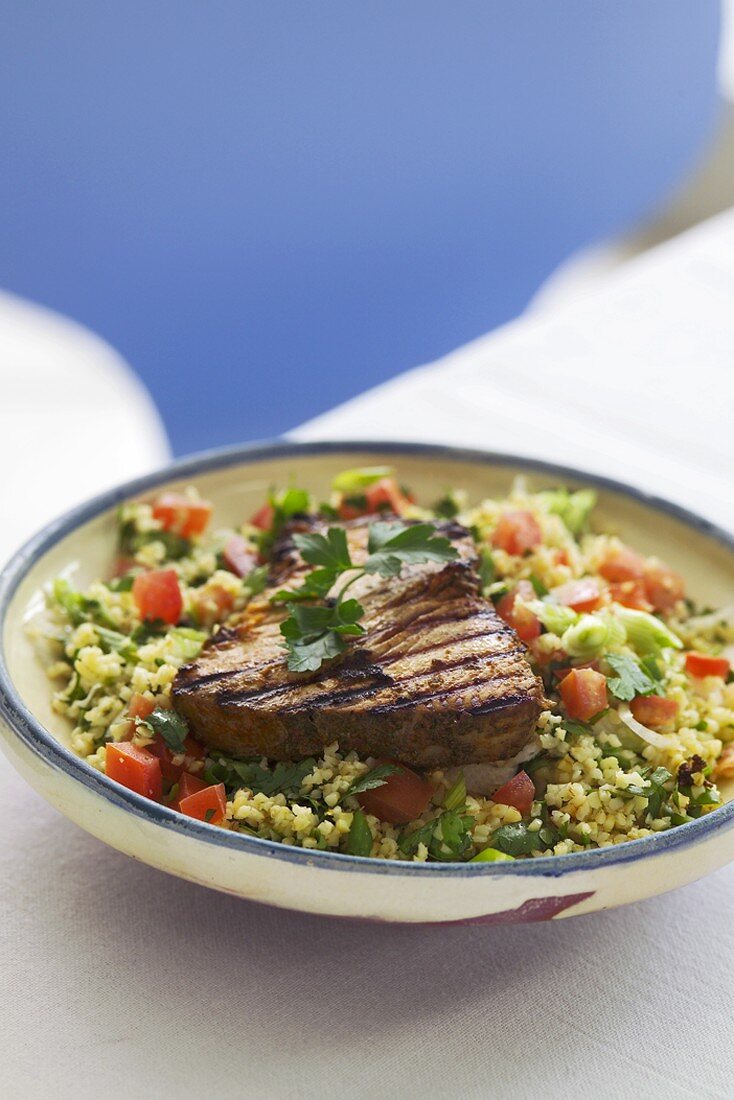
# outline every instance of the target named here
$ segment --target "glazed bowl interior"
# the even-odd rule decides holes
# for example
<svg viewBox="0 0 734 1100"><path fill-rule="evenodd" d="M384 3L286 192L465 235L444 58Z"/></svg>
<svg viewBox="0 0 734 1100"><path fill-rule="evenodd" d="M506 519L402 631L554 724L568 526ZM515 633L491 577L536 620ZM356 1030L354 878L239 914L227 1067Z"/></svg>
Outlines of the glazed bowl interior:
<svg viewBox="0 0 734 1100"><path fill-rule="evenodd" d="M409 484L421 502L432 503L450 486L466 489L470 502L506 495L515 477L525 477L531 489L594 486L600 498L594 521L599 530L614 532L646 554L658 554L685 577L689 594L702 605L721 606L734 603L734 552L729 536L685 512L608 481L518 458L418 445L278 444L196 457L124 487L51 524L16 557L0 583L0 605L5 604L3 635L6 689L17 712L8 725L26 724L26 740L50 735L68 747L70 730L67 721L51 709L51 686L33 636L35 624L44 613L44 590L59 575L80 587L110 572L115 555L117 506L124 500L145 497L163 488L180 489L193 483L214 506L214 527L237 526L260 506L269 489L295 483L310 490L318 499L327 498L334 475L346 467L382 464L396 466L401 483ZM69 795L55 795L49 782L44 794L70 816L107 841L168 870L222 889L312 911L354 915L355 904L335 898L301 904L257 872L248 872L253 882L263 877L259 892L225 868L204 874L202 852L170 856L164 852L139 853L131 839L118 844L113 827L94 829L83 816L68 809ZM530 876L546 866L545 874L555 877L565 868L596 868L605 862L618 868L620 852L605 850L505 864L457 865L392 865L398 875L442 878L453 867L468 880ZM230 862L251 853L275 855L280 863L279 845L232 834L201 823L191 823L166 810L155 807L165 828L208 849L227 843ZM436 897L421 919L439 920L443 911L451 909L453 920L502 905L500 891L490 907L483 895L470 898L467 884L466 904ZM361 860L336 854L290 849L287 860L313 867L371 865L383 874L385 861ZM107 789L111 800L141 816L156 819L143 800L123 792L103 776L94 775L98 791ZM643 876L626 890L617 878L610 900L591 905L614 904L660 890L646 886ZM382 919L411 919L404 904L375 903L375 914ZM675 845L704 834L704 819L675 829ZM618 846L630 850L654 849L666 839L660 835ZM71 769L63 760L53 765L78 777L92 769L78 758ZM726 859L713 853L688 880ZM728 834L732 807L725 807L707 816L730 815L720 820ZM721 793L729 800L734 793L731 786ZM44 782L30 779L41 790Z"/></svg>
<svg viewBox="0 0 734 1100"><path fill-rule="evenodd" d="M395 465L401 481L411 487L421 502L432 502L451 486L466 488L471 504L487 497L506 495L515 477L526 477L532 489L552 488L562 483L573 488L590 484L583 476L562 476L518 462L486 463L450 457L439 458L393 451L387 447L382 451L342 449L328 453L300 453L253 462L249 461L156 481L156 487L182 488L194 481L201 494L214 504L214 526L237 526L260 506L270 487L293 483L307 488L319 499L327 499L333 477L347 465ZM69 742L69 722L51 710L51 690L33 638L32 623L43 613L45 588L58 576L64 576L79 587L110 573L115 554L117 502L63 535L31 568L12 598L6 619L4 643L8 668L17 690L39 722L64 744ZM696 531L673 515L651 510L646 500L596 486L600 501L594 519L600 530L613 531L645 553L659 555L686 577L689 593L701 604L715 606L734 602L734 557L730 550L709 538L704 530Z"/></svg>

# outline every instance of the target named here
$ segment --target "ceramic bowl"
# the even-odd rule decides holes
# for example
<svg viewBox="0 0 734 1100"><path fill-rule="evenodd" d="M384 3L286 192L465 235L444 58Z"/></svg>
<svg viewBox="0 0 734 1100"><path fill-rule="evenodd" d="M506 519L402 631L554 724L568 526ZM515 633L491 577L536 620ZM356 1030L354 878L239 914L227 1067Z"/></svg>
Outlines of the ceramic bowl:
<svg viewBox="0 0 734 1100"><path fill-rule="evenodd" d="M270 486L287 484L292 477L321 497L327 494L333 476L346 466L392 464L423 500L432 500L450 485L466 487L472 500L505 494L516 474L528 476L533 488L592 485L599 494L598 520L646 553L657 552L685 576L692 596L708 605L734 603L734 538L691 513L615 482L524 458L441 447L385 443L274 444L208 453L178 462L155 474L112 490L50 524L18 552L0 576L0 714L4 749L21 774L55 808L107 844L164 871L228 893L282 907L335 916L397 922L531 921L591 912L650 896L691 882L734 858L734 802L674 830L606 849L506 863L484 864L419 864L368 859L295 848L222 830L184 817L118 786L69 751L67 721L52 712L50 685L29 638L27 624L43 605L43 589L60 573L82 585L107 572L114 554L116 507L125 500L193 483L214 503L217 523L234 525L253 512Z"/></svg>

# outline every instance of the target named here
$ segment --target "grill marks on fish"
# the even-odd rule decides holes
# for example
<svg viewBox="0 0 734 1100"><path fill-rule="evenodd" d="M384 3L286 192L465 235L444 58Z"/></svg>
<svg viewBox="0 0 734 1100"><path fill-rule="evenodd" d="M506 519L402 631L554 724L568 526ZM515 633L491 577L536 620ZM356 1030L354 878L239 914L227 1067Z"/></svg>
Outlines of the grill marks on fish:
<svg viewBox="0 0 734 1100"><path fill-rule="evenodd" d="M279 627L287 612L268 598L282 586L295 587L308 569L299 557L292 537L295 530L324 528L316 521L298 520L285 531L275 548L270 588L245 611L239 624L214 636L196 661L180 670L172 687L175 706L188 720L195 735L216 748L246 756L292 759L315 754L334 741L363 755L395 757L418 767L447 766L504 759L517 753L530 738L544 701L541 686L528 664L523 644L497 615L491 603L480 597L476 554L470 533L455 523L441 525L441 533L452 539L460 557L454 562L408 566L398 578L363 577L349 591L363 604L365 635L349 641L348 652L313 673L290 673ZM351 555L357 563L366 555L368 520L346 524Z"/></svg>

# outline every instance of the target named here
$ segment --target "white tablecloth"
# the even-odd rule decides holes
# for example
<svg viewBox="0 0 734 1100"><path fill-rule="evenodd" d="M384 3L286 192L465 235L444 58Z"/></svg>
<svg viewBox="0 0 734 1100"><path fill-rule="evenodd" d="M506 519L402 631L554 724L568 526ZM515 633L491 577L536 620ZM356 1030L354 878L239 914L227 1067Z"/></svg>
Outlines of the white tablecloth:
<svg viewBox="0 0 734 1100"><path fill-rule="evenodd" d="M323 920L251 905L175 880L110 851L53 812L5 768L0 777L5 822L0 857L4 934L0 943L0 1043L8 1095L27 1097L344 1097L566 1098L571 1097L719 1098L733 1094L732 964L734 957L734 866L677 893L595 916L518 927L380 927ZM730 407L734 319L734 221L730 218L633 265L594 296L546 317L530 317L436 365L410 374L304 428L299 436L372 436L434 439L535 453L629 477L732 523Z"/></svg>

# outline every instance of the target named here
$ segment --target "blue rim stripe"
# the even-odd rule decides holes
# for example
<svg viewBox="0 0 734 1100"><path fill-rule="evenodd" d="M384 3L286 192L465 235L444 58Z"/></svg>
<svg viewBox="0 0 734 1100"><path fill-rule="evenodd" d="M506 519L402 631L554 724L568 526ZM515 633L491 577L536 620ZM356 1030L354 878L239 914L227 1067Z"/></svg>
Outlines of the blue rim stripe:
<svg viewBox="0 0 734 1100"><path fill-rule="evenodd" d="M734 801L699 819L664 832L608 848L500 864L439 863L423 864L352 856L334 852L304 849L232 832L188 818L124 789L86 763L44 729L23 703L10 678L0 632L0 713L19 740L45 763L68 774L112 804L156 824L212 844L301 865L317 866L324 869L417 877L429 876L473 877L490 875L553 878L651 857L702 841L734 825ZM400 455L481 465L515 467L586 484L627 497L654 510L668 514L734 553L734 538L728 531L680 506L610 478L584 472L574 468L520 456L439 445L385 441L341 441L294 443L278 440L208 451L189 457L107 491L51 522L23 545L0 574L0 631L3 626L11 599L34 564L72 531L123 502L166 483L245 463L256 463L282 458L360 453Z"/></svg>

